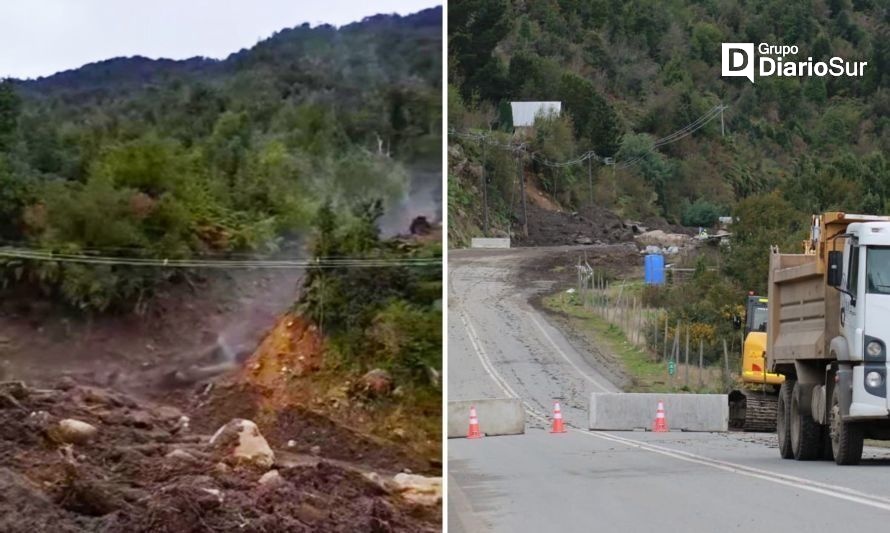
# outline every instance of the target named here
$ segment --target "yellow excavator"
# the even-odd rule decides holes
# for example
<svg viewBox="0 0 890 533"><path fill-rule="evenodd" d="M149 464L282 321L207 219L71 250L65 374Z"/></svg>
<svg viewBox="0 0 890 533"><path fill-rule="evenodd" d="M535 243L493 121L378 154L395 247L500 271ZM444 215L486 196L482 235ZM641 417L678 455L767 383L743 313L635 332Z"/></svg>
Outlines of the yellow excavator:
<svg viewBox="0 0 890 533"><path fill-rule="evenodd" d="M767 344L768 301L766 297L749 294L747 298L744 328L744 341L742 359L741 377L745 388L729 392L730 427L747 431L775 431L779 389L784 380L784 376L766 371L765 353ZM741 320L737 319L735 324L737 328L741 329Z"/></svg>

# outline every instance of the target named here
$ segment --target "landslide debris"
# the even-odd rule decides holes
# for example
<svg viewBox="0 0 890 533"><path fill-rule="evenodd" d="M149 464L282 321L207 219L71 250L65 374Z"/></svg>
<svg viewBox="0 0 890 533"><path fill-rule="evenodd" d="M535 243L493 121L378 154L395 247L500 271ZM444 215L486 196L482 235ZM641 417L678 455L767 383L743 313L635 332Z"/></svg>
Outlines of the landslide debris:
<svg viewBox="0 0 890 533"><path fill-rule="evenodd" d="M56 386L39 390L18 382L0 383L0 443L0 531L13 533L94 531L123 532L244 531L250 532L351 531L438 531L442 507L419 503L400 494L404 489L386 475L376 475L382 482L371 480L367 472L349 464L276 448L273 459L260 427L249 420L226 420L213 446L210 434L194 429L201 426L201 414L136 399L116 391L81 385L65 380ZM236 452L248 445L253 446L246 461L237 460ZM89 434L88 438L71 438L61 427Z"/></svg>

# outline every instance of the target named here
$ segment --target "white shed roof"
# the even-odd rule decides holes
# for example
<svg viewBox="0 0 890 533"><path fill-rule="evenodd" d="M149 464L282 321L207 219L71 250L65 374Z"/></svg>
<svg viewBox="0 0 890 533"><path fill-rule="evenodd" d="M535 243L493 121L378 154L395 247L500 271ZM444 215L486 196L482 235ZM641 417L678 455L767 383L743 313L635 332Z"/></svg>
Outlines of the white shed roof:
<svg viewBox="0 0 890 533"><path fill-rule="evenodd" d="M535 119L538 115L554 115L559 116L561 109L561 102L511 102L512 118L514 127L528 127L534 125Z"/></svg>

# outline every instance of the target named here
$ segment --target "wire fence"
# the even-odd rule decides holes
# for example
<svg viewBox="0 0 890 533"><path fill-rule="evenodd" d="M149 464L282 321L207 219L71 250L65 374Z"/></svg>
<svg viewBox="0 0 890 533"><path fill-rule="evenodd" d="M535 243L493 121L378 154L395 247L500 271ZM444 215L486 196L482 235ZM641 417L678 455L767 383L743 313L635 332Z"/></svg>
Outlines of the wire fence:
<svg viewBox="0 0 890 533"><path fill-rule="evenodd" d="M582 306L608 324L620 330L628 344L638 350L648 354L650 363L663 363L667 372L667 384L672 388L694 389L715 388L725 391L732 390L734 383L733 373L737 370L740 360L741 342L735 338L707 339L697 331L695 322L679 320L670 321L666 310L646 305L641 295L634 293L628 283L611 281L604 270L595 270L585 261L578 264L577 299Z"/></svg>

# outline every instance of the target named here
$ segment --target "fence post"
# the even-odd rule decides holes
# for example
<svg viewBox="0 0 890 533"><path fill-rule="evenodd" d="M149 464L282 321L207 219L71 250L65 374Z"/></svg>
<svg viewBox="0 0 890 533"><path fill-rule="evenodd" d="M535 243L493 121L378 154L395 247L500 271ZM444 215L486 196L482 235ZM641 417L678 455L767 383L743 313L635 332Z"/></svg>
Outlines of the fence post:
<svg viewBox="0 0 890 533"><path fill-rule="evenodd" d="M662 358L663 360L667 359L667 353L668 331L668 317L666 312L665 314L664 340L663 356Z"/></svg>
<svg viewBox="0 0 890 533"><path fill-rule="evenodd" d="M690 332L690 328L687 323L686 332L685 359L684 363L685 367L684 372L684 386L688 389L689 383L689 354Z"/></svg>
<svg viewBox="0 0 890 533"><path fill-rule="evenodd" d="M671 360L674 364L674 374L669 374L671 388L674 384L674 376L676 373L676 367L679 360L681 328L681 323L679 319L678 319L674 337L674 341L671 352Z"/></svg>
<svg viewBox="0 0 890 533"><path fill-rule="evenodd" d="M728 389L730 377L729 372L728 351L726 341L725 339L722 339L723 350L724 360L724 390Z"/></svg>
<svg viewBox="0 0 890 533"><path fill-rule="evenodd" d="M703 388L703 339L700 339L699 348L699 389Z"/></svg>
<svg viewBox="0 0 890 533"><path fill-rule="evenodd" d="M658 318L657 313L653 322L653 342L652 347L653 345L652 354L653 354L652 358L653 362L657 361L658 349L658 334L659 330L658 323ZM651 318L651 312L650 315Z"/></svg>

